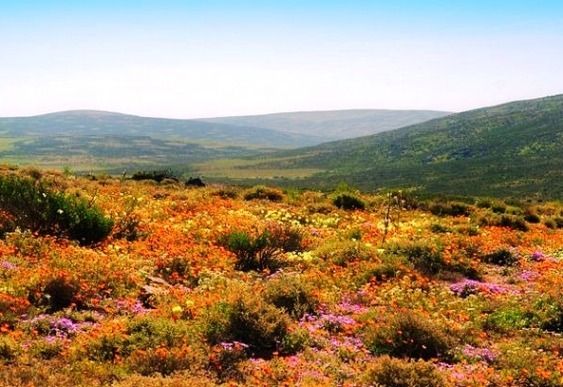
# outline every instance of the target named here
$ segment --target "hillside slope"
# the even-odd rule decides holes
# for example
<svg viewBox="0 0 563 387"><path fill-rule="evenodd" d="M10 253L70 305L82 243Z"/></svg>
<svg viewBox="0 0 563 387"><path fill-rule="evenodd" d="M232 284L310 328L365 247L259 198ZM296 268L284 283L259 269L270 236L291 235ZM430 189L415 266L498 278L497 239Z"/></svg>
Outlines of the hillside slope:
<svg viewBox="0 0 563 387"><path fill-rule="evenodd" d="M395 129L402 127L419 123L452 114L448 112L424 110L409 110L357 109L351 110L317 111L280 113L262 115L231 117L222 117L202 120L208 122L259 127L293 133L310 135L322 137L326 141L365 136Z"/></svg>
<svg viewBox="0 0 563 387"><path fill-rule="evenodd" d="M179 139L193 143L206 143L283 148L287 148L317 144L321 142L321 138L293 133L286 133L276 130L245 125L233 125L192 120L143 117L109 112L85 110L61 112L29 117L0 118L0 135L6 136L148 136L160 139Z"/></svg>
<svg viewBox="0 0 563 387"><path fill-rule="evenodd" d="M354 110L339 110L279 113L250 116L213 118L202 120L209 122L267 128L292 133L304 134L321 137L326 141L365 136L416 124L451 114L447 112L428 110L405 110L358 109Z"/></svg>
<svg viewBox="0 0 563 387"><path fill-rule="evenodd" d="M461 194L493 194L498 195L537 194L561 198L563 194L563 94L551 97L509 103L497 106L469 111L384 133L355 139L332 142L313 147L278 153L244 168L271 168L275 166L282 169L304 168L325 170L323 172L295 182L300 185L324 187L332 186L340 181L346 181L365 189L374 189L382 187L418 187L425 191Z"/></svg>

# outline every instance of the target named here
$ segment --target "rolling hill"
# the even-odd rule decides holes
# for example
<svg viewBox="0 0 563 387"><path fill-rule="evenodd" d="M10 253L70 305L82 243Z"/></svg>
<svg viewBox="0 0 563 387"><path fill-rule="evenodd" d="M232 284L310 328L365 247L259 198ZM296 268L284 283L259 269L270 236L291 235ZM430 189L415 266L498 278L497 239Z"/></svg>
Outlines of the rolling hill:
<svg viewBox="0 0 563 387"><path fill-rule="evenodd" d="M148 136L160 139L172 139L195 143L247 146L278 148L289 148L317 144L323 140L319 137L302 134L288 133L272 129L242 125L225 124L185 119L172 119L143 117L110 112L85 110L61 112L29 117L0 118L0 135L5 136L71 136L75 137L84 136Z"/></svg>
<svg viewBox="0 0 563 387"><path fill-rule="evenodd" d="M420 121L433 117L436 112L396 112L364 111L297 113L287 113L284 125L273 125L271 117L276 116L280 120L280 115L235 118L229 122L177 119L154 118L91 110L77 110L26 117L0 118L0 161L18 164L36 164L49 167L73 166L76 171L89 170L103 170L113 172L124 169L172 167L187 170L191 164L211 160L255 155L282 149L289 149L320 144L332 138L312 127L349 128L351 137L359 130L384 130L401 122ZM255 126L261 123L267 124L272 127Z"/></svg>
<svg viewBox="0 0 563 387"><path fill-rule="evenodd" d="M254 170L257 177L262 177L259 171L277 169L277 184L327 188L344 181L361 188L371 190L386 187L416 187L423 191L451 194L494 195L510 196L535 194L553 198L563 198L563 95L549 97L509 103L460 113L392 131L354 139L332 142L302 149L280 152L266 156L257 156L243 162L236 168ZM317 172L297 180L288 181L282 177L287 175L285 171L312 170ZM207 174L213 174L213 170L207 170Z"/></svg>
<svg viewBox="0 0 563 387"><path fill-rule="evenodd" d="M201 120L207 122L266 128L292 133L311 135L321 137L326 141L350 138L370 135L419 123L451 114L450 112L423 110L384 110L380 109L362 110L351 110L317 111L280 113L262 115L214 118Z"/></svg>

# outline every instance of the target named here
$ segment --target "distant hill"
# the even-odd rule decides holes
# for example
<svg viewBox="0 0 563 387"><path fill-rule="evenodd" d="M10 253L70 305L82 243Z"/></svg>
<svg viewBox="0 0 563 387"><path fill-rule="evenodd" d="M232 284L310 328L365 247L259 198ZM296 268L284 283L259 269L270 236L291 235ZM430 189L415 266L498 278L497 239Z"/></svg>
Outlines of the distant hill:
<svg viewBox="0 0 563 387"><path fill-rule="evenodd" d="M192 143L223 144L242 146L254 146L276 148L290 148L321 143L322 138L309 135L304 135L289 133L267 128L253 127L246 125L236 125L208 122L196 120L156 118L143 117L102 111L79 110L75 111L60 112L28 117L6 118L0 118L0 135L7 136L148 136L160 139L178 139Z"/></svg>
<svg viewBox="0 0 563 387"><path fill-rule="evenodd" d="M374 189L386 187L417 187L423 191L458 194L516 196L536 194L542 196L563 199L563 95L510 103L460 113L392 131L355 139L332 142L313 147L276 153L268 156L257 156L236 168L259 171L277 168L276 176L290 176L292 170L311 170L322 171L306 177L288 182L281 179L279 183L305 186L330 187L343 180L364 189Z"/></svg>
<svg viewBox="0 0 563 387"><path fill-rule="evenodd" d="M54 113L30 117L0 118L0 162L19 164L30 164L57 168L68 166L77 171L94 170L114 171L148 169L172 166L187 170L192 163L214 159L253 155L279 149L286 149L322 143L322 138L262 128L214 123L191 120L151 118L100 111L81 110Z"/></svg>
<svg viewBox="0 0 563 387"><path fill-rule="evenodd" d="M272 114L204 119L201 121L208 122L266 128L298 134L305 134L320 137L326 141L365 136L395 129L402 127L419 123L451 114L450 112L425 110L357 110L316 111L279 113Z"/></svg>
<svg viewBox="0 0 563 387"><path fill-rule="evenodd" d="M348 128L350 137L356 135L355 130L375 130L388 129L391 121L397 123L402 113L375 114L371 111L360 111L305 113L288 113L285 122L294 122L296 126L263 127L255 126L261 122L258 116L251 120L244 117L233 118L231 123L207 120L171 119L143 117L110 112L87 110L76 110L26 117L0 118L0 161L21 164L35 164L51 167L72 166L77 170L89 170L93 169L113 171L124 169L153 168L172 165L184 169L189 169L191 164L210 160L254 155L281 149L289 149L320 144L332 138L318 128L324 126L332 130ZM414 119L411 113L404 112L403 121ZM431 117L422 112L416 114L419 120ZM266 123L271 122L271 117L280 115L267 115L262 121ZM305 122L311 128L316 125L317 129L310 131L304 127ZM397 118L390 120L382 117L388 114ZM370 120L378 121L371 125Z"/></svg>

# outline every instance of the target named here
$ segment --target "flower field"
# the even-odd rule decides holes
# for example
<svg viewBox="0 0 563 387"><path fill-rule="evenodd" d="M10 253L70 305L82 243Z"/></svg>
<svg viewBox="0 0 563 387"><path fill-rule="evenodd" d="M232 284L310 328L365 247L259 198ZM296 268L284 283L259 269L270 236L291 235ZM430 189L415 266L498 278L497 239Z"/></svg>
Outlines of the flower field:
<svg viewBox="0 0 563 387"><path fill-rule="evenodd" d="M0 172L64 194L78 203L53 210L53 229L19 227L10 209L0 208L0 382L7 386L36 386L105 385L126 386L291 385L314 386L563 386L563 206L556 202L503 201L499 199L422 199L402 193L364 195L347 188L335 193L217 186L190 188L174 181L136 181L106 177L74 177L51 172L6 167ZM67 233L58 217L75 210L97 221L80 203L87 203L104 214L103 226L113 226L107 237L102 226L96 239L81 238L75 221Z"/></svg>

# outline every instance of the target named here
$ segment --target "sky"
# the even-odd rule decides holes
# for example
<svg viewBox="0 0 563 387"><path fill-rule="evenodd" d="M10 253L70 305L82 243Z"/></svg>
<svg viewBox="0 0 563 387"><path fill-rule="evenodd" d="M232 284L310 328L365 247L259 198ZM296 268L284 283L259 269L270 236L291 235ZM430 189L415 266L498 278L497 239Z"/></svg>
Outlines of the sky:
<svg viewBox="0 0 563 387"><path fill-rule="evenodd" d="M230 0L173 1L125 0L72 1L0 0L0 116L18 116L77 109L105 110L148 116L187 118L255 114L274 112L362 108L425 109L459 111L511 101L563 93L563 0L452 0L406 1L351 0L343 1L320 0L252 1Z"/></svg>

